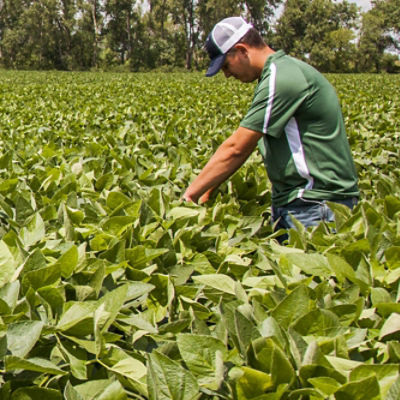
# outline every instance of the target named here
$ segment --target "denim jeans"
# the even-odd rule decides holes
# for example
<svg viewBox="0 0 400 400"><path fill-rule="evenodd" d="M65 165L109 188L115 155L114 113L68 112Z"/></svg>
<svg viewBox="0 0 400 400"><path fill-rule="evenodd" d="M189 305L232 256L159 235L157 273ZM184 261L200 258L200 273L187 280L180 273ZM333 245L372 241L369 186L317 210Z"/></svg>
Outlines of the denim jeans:
<svg viewBox="0 0 400 400"><path fill-rule="evenodd" d="M314 226L318 225L321 221L332 222L334 221L334 213L328 206L326 201L318 201L299 198L292 202L282 207L272 207L272 221L273 223L277 222L275 230L295 228L294 224L291 217L292 216L300 222L306 227ZM357 204L358 200L357 198L349 198L345 199L329 200L329 201L346 205L347 206L352 209ZM278 241L282 243L283 241L288 239L288 234L277 237Z"/></svg>

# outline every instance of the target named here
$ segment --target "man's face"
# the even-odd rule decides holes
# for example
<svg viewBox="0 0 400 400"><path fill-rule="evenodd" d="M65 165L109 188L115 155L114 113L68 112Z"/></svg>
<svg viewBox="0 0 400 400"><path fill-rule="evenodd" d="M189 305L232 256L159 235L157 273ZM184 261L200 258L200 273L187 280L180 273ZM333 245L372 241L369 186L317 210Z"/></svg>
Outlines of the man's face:
<svg viewBox="0 0 400 400"><path fill-rule="evenodd" d="M231 48L231 50L227 54L224 65L221 68L226 78L232 76L242 82L251 82L259 78L256 76L250 63L246 48L242 46Z"/></svg>

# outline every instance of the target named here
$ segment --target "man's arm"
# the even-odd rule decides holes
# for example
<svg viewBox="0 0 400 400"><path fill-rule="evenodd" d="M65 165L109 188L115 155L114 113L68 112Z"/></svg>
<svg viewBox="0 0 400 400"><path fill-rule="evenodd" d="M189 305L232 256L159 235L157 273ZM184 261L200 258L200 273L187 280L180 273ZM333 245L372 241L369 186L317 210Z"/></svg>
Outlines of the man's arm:
<svg viewBox="0 0 400 400"><path fill-rule="evenodd" d="M204 201L208 200L209 196L213 189L217 187L232 175L247 159L257 145L258 141L262 136L262 133L245 128L239 127L232 135L223 142L199 174L186 190L183 197L186 201L190 201L197 202L203 196Z"/></svg>

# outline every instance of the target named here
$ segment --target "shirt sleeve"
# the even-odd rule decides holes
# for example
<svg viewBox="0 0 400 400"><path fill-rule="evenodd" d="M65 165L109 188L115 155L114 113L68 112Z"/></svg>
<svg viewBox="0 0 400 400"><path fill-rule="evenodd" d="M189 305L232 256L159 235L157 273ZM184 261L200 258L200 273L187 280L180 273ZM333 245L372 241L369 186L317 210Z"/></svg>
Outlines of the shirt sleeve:
<svg viewBox="0 0 400 400"><path fill-rule="evenodd" d="M266 134L278 138L284 131L285 127L304 101L307 95L307 83L302 73L296 68L288 68L284 66L277 68L276 63L271 63L267 72L257 86L253 100L249 110L241 122L240 126Z"/></svg>

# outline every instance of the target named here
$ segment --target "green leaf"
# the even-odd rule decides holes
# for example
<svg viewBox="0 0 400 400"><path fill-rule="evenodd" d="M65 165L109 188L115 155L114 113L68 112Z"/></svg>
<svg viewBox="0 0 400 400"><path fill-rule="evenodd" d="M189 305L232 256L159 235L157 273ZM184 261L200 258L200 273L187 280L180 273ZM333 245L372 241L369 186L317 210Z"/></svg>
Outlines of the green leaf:
<svg viewBox="0 0 400 400"><path fill-rule="evenodd" d="M0 298L7 310L7 314L9 311L14 309L17 303L19 294L20 286L20 285L19 281L16 281L9 283L0 288Z"/></svg>
<svg viewBox="0 0 400 400"><path fill-rule="evenodd" d="M66 212L69 218L73 223L77 225L81 224L85 217L85 215L82 211L78 209L74 209L70 207L66 207Z"/></svg>
<svg viewBox="0 0 400 400"><path fill-rule="evenodd" d="M317 390L313 388L306 388L302 389L292 390L289 396L289 400L296 399L306 399L318 400L316 399L326 400L326 398Z"/></svg>
<svg viewBox="0 0 400 400"><path fill-rule="evenodd" d="M71 372L73 376L80 380L87 380L87 355L83 348L78 347L64 341L63 343L59 343L61 353L65 356L64 357L69 364L71 369Z"/></svg>
<svg viewBox="0 0 400 400"><path fill-rule="evenodd" d="M154 351L149 355L149 365L148 363L149 372L147 378L149 396L150 400L168 400L172 399L177 400L191 400L197 398L199 391L199 387L197 381L193 375L179 364L161 353Z"/></svg>
<svg viewBox="0 0 400 400"><path fill-rule="evenodd" d="M287 254L286 258L291 266L296 266L304 272L310 275L315 275L323 277L329 277L331 274L331 272L325 257L321 255L316 253L312 254L304 254L301 253L297 254Z"/></svg>
<svg viewBox="0 0 400 400"><path fill-rule="evenodd" d="M118 288L107 293L98 301L98 306L95 313L102 314L97 316L101 322L99 324L102 332L106 331L114 321L118 313L125 301L127 296L128 290L128 285L123 285Z"/></svg>
<svg viewBox="0 0 400 400"><path fill-rule="evenodd" d="M40 214L36 213L28 222L28 224L23 228L21 230L20 236L22 241L27 248L35 244L44 239L45 235L45 226L42 218Z"/></svg>
<svg viewBox="0 0 400 400"><path fill-rule="evenodd" d="M181 219L186 219L194 217L196 217L200 214L200 210L198 209L191 208L185 207L174 207L174 208L170 210L167 214L167 218L178 219L183 218Z"/></svg>
<svg viewBox="0 0 400 400"><path fill-rule="evenodd" d="M16 269L16 264L13 255L8 247L4 241L0 241L0 287L7 283L11 281Z"/></svg>
<svg viewBox="0 0 400 400"><path fill-rule="evenodd" d="M397 197L389 195L384 198L384 202L386 214L390 217L388 218L394 218L395 214L400 211L400 201Z"/></svg>
<svg viewBox="0 0 400 400"><path fill-rule="evenodd" d="M59 280L61 276L61 271L58 265L54 264L40 269L36 269L28 272L23 275L22 281L24 289L31 287L34 289L38 289L44 287L49 286L53 284Z"/></svg>
<svg viewBox="0 0 400 400"><path fill-rule="evenodd" d="M13 154L11 150L6 152L0 157L0 169L7 169L12 168L12 158L13 160L12 154Z"/></svg>
<svg viewBox="0 0 400 400"><path fill-rule="evenodd" d="M393 313L395 313L400 314L400 303L395 303L391 302L389 303L377 303L376 308L377 312L385 318L386 318Z"/></svg>
<svg viewBox="0 0 400 400"><path fill-rule="evenodd" d="M23 359L18 357L12 356L5 356L5 367L6 371L22 370L26 370L44 373L55 375L66 375L67 373L54 364L48 360L43 358L36 357L28 359Z"/></svg>
<svg viewBox="0 0 400 400"><path fill-rule="evenodd" d="M205 274L207 275L193 276L192 279L196 282L206 285L223 292L230 294L235 295L236 291L235 290L235 281L230 277L226 275L222 274Z"/></svg>
<svg viewBox="0 0 400 400"><path fill-rule="evenodd" d="M352 370L350 374L350 381L357 381L373 376L377 378L380 388L380 392L382 397L386 399L386 395L390 389L395 383L399 378L399 364L387 364L385 365L361 365Z"/></svg>
<svg viewBox="0 0 400 400"><path fill-rule="evenodd" d="M308 289L304 286L299 286L295 289L278 304L273 310L271 314L282 328L288 328L291 323L301 316L306 314L314 308L314 303L309 296Z"/></svg>
<svg viewBox="0 0 400 400"><path fill-rule="evenodd" d="M215 270L207 257L203 254L195 254L195 255L191 261L190 261L189 265L193 266L196 272L197 271L200 275L204 275L211 274L215 273Z"/></svg>
<svg viewBox="0 0 400 400"><path fill-rule="evenodd" d="M329 377L317 377L315 378L309 378L308 381L310 383L317 389L321 391L324 395L329 396L334 393L340 388L341 384L334 379Z"/></svg>
<svg viewBox="0 0 400 400"><path fill-rule="evenodd" d="M389 292L388 292L383 288L371 288L371 301L373 306L375 306L379 304L380 303L391 303L392 301L391 297Z"/></svg>
<svg viewBox="0 0 400 400"><path fill-rule="evenodd" d="M58 390L42 388L33 386L31 387L24 387L16 389L12 394L12 400L44 400L42 399L51 400L62 400L62 395Z"/></svg>
<svg viewBox="0 0 400 400"><path fill-rule="evenodd" d="M74 391L71 390L72 393L76 392L82 400L126 400L127 398L126 394L121 384L117 381L107 380L104 379L100 380L93 380L79 385L73 386Z"/></svg>
<svg viewBox="0 0 400 400"><path fill-rule="evenodd" d="M361 362L356 361L339 357L332 356L326 355L328 356L324 356L329 363L336 371L345 376L346 376L354 369L360 365L361 365Z"/></svg>
<svg viewBox="0 0 400 400"><path fill-rule="evenodd" d="M113 191L112 193L111 191L107 197L107 205L110 209L114 210L115 209L120 208L132 202L132 200L124 194L120 192L117 192Z"/></svg>
<svg viewBox="0 0 400 400"><path fill-rule="evenodd" d="M149 293L155 288L155 286L151 284L143 282L131 282L127 283L128 290L126 295L127 299L137 299L137 298Z"/></svg>
<svg viewBox="0 0 400 400"><path fill-rule="evenodd" d="M252 340L259 336L259 333L254 322L249 318L241 312L240 307L234 311L234 323L236 332L236 336L238 340L240 353L244 355L246 352Z"/></svg>
<svg viewBox="0 0 400 400"><path fill-rule="evenodd" d="M128 399L125 391L123 387L120 382L116 381L114 381L109 385L99 394L93 399L96 400L126 400Z"/></svg>
<svg viewBox="0 0 400 400"><path fill-rule="evenodd" d="M168 252L168 249L158 248L147 248L143 245L139 245L133 248L126 249L125 254L126 258L134 268L142 268L146 266L149 262L164 254Z"/></svg>
<svg viewBox="0 0 400 400"><path fill-rule="evenodd" d="M398 313L394 313L390 315L390 316L385 322L380 331L379 335L380 339L387 339L395 335L398 337L400 332L400 314Z"/></svg>
<svg viewBox="0 0 400 400"><path fill-rule="evenodd" d="M84 400L83 398L75 389L71 384L70 381L68 381L65 387L63 395L65 400Z"/></svg>
<svg viewBox="0 0 400 400"><path fill-rule="evenodd" d="M385 250L385 257L387 264L390 269L395 269L400 267L400 246L391 246Z"/></svg>
<svg viewBox="0 0 400 400"><path fill-rule="evenodd" d="M65 278L66 278L70 277L77 266L79 257L78 250L79 249L75 246L71 246L67 251L62 254L55 264L60 270L61 272L61 276Z"/></svg>
<svg viewBox="0 0 400 400"><path fill-rule="evenodd" d="M27 321L23 322L19 322L15 323L9 325L7 331L7 340L8 348L12 355L23 358L27 355L34 346L39 339L44 325L42 321Z"/></svg>
<svg viewBox="0 0 400 400"><path fill-rule="evenodd" d="M237 399L253 399L266 393L265 392L273 387L272 379L270 375L264 372L258 370L243 366L244 367L236 367L229 372L230 377L234 379L236 383Z"/></svg>
<svg viewBox="0 0 400 400"><path fill-rule="evenodd" d="M85 336L93 331L93 322L94 312L97 307L97 302L73 302L75 303L70 303L70 307L62 314L60 320L56 326L58 330L65 332L69 331L69 333L81 336Z"/></svg>
<svg viewBox="0 0 400 400"><path fill-rule="evenodd" d="M259 328L261 335L265 338L273 337L278 343L281 347L281 348L285 348L287 343L285 336L283 332L276 321L273 317L268 317L268 318L264 320Z"/></svg>
<svg viewBox="0 0 400 400"><path fill-rule="evenodd" d="M210 336L189 334L177 334L177 344L182 358L189 369L195 376L204 377L215 377L217 370L217 353L220 352L225 360L229 352L223 342L216 338Z"/></svg>
<svg viewBox="0 0 400 400"><path fill-rule="evenodd" d="M147 372L146 366L141 362L131 357L128 357L119 361L114 365L110 369L110 370L128 378L135 380L138 380L146 376Z"/></svg>
<svg viewBox="0 0 400 400"><path fill-rule="evenodd" d="M107 219L101 226L102 229L109 234L117 236L119 235L136 221L136 217L126 216L115 216Z"/></svg>
<svg viewBox="0 0 400 400"><path fill-rule="evenodd" d="M332 312L327 310L320 309L314 310L299 318L293 326L293 328L303 336L311 335L326 336L335 336L341 332L342 330L339 318Z"/></svg>
<svg viewBox="0 0 400 400"><path fill-rule="evenodd" d="M356 282L355 272L353 269L343 258L333 254L328 253L327 258L328 261L330 266L335 273L335 274L339 281L344 282L346 278L347 279L352 282Z"/></svg>
<svg viewBox="0 0 400 400"><path fill-rule="evenodd" d="M378 382L375 376L371 376L364 379L348 383L344 385L335 392L335 400L372 400L380 395L380 390Z"/></svg>
<svg viewBox="0 0 400 400"><path fill-rule="evenodd" d="M7 180L2 180L0 183L0 193L2 193L6 194L11 192L14 191L18 184L18 179L5 179Z"/></svg>
<svg viewBox="0 0 400 400"><path fill-rule="evenodd" d="M291 384L295 377L295 372L290 362L284 352L276 343L273 339L260 338L253 341L249 349L248 355L249 365L257 369L265 372L271 376L274 387L276 388L281 384Z"/></svg>
<svg viewBox="0 0 400 400"><path fill-rule="evenodd" d="M51 306L52 312L58 316L62 314L63 307L65 303L65 293L63 288L59 288L46 286L38 289L37 292L39 296L43 299Z"/></svg>
<svg viewBox="0 0 400 400"><path fill-rule="evenodd" d="M400 378L398 378L394 384L391 387L387 393L385 400L398 400L400 397Z"/></svg>

